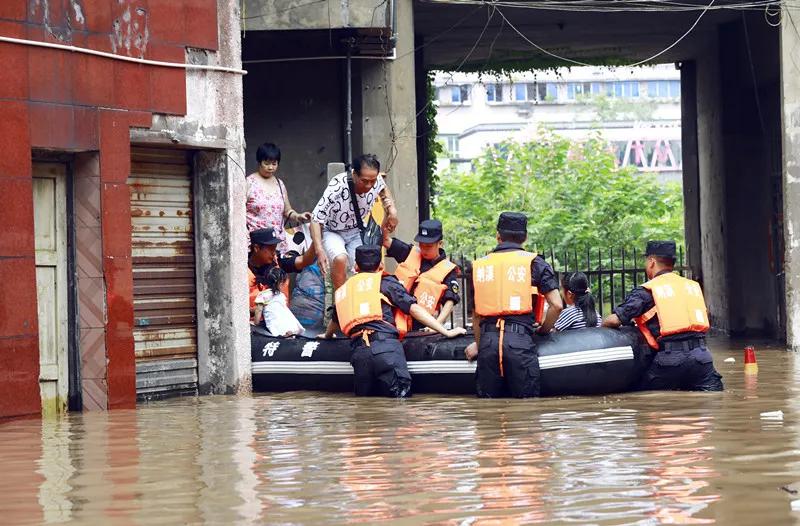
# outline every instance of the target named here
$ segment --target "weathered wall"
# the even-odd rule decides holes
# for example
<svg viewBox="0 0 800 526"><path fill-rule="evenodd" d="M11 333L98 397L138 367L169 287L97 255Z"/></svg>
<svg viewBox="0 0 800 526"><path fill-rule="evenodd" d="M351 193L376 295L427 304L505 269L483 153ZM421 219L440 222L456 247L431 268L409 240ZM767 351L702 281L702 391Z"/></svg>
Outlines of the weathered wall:
<svg viewBox="0 0 800 526"><path fill-rule="evenodd" d="M198 374L201 393L223 393L250 390L250 348L247 297L245 216L243 94L242 78L232 73L188 71L185 78L186 112L183 116L154 115L151 128L131 131L131 141L139 143L174 145L216 151L196 154L194 179L195 189L198 277ZM190 49L185 52L185 60L190 63L241 68L240 13L238 3L227 0L217 0L219 43L217 50Z"/></svg>
<svg viewBox="0 0 800 526"><path fill-rule="evenodd" d="M319 2L310 2L306 0L293 0L277 2L270 0L245 0L243 10L244 26L247 31L258 30L287 30L390 27L389 11L392 0L323 0Z"/></svg>
<svg viewBox="0 0 800 526"><path fill-rule="evenodd" d="M713 33L699 46L696 59L697 69L697 102L698 158L700 209L701 255L705 296L708 306L710 319L713 326L724 331L729 330L729 319L727 278L728 262L726 246L725 201L725 188L726 184L723 142L720 134L722 114L718 40Z"/></svg>
<svg viewBox="0 0 800 526"><path fill-rule="evenodd" d="M135 381L129 191L126 183L130 168L130 128L147 128L153 124L153 114L184 115L187 111L187 73L182 69L154 67L58 50L0 43L0 59L6 72L0 85L0 145L5 153L0 160L0 192L15 204L0 209L0 220L5 226L0 241L0 397L0 417L39 412L37 317L32 205L31 148L67 151L99 151L99 169L95 179L99 188L104 345L95 347L102 370L94 372L105 391L107 407L132 407L135 403ZM133 57L182 62L187 48L218 49L216 0L175 0L170 2L137 0L71 0L67 2L11 0L0 3L0 33L6 36L69 44ZM220 0L220 20L227 20L228 32L223 32L224 41L234 43L223 60L238 59L238 12L234 2ZM208 90L235 99L237 78ZM246 299L244 263L232 281L241 280L241 296ZM212 119L236 118L221 114L218 105ZM233 211L232 228L244 227ZM195 74L202 86L211 74ZM243 313L240 333L247 334L246 317Z"/></svg>
<svg viewBox="0 0 800 526"><path fill-rule="evenodd" d="M278 175L286 185L292 205L298 211L312 210L327 184L325 171L328 162L343 160L344 122L343 61L331 60L252 64L244 80L246 157L244 165L248 174L257 171L256 150L263 142L273 142L281 148L282 158Z"/></svg>
<svg viewBox="0 0 800 526"><path fill-rule="evenodd" d="M417 231L418 219L417 165L416 146L416 105L414 76L415 72L413 0L397 0L397 36L396 61L363 61L362 70L363 150L377 154L382 163L382 169L389 174L387 182L395 198L400 218L398 237L407 240L412 239Z"/></svg>
<svg viewBox="0 0 800 526"><path fill-rule="evenodd" d="M199 152L194 157L196 247L199 256L197 260L198 292L198 366L199 391L203 394L228 394L249 388L249 360L245 364L241 359L244 353L249 358L249 334L238 334L235 326L244 311L235 309L248 308L236 301L235 294L242 292L231 281L243 259L241 255L233 256L232 250L234 246L241 250L243 236L231 231L227 214L221 212L230 208L231 185L238 184L236 170L229 170L229 163L224 152Z"/></svg>
<svg viewBox="0 0 800 526"><path fill-rule="evenodd" d="M783 23L781 27L781 70L783 142L783 184L785 247L785 266L784 270L787 323L786 332L787 345L794 350L800 350L800 67L797 62L800 55L800 39L793 24Z"/></svg>

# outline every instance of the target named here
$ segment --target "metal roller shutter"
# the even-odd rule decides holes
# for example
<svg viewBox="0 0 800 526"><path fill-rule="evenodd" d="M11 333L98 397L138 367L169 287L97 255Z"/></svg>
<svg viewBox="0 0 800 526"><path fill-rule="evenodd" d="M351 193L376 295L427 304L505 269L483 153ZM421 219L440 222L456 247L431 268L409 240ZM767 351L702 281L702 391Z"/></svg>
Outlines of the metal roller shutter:
<svg viewBox="0 0 800 526"><path fill-rule="evenodd" d="M197 357L196 294L192 182L190 164L190 151L148 148L131 148L131 174L128 180L131 199L132 250L134 297L134 334L137 376L137 395L142 399L197 391Z"/></svg>

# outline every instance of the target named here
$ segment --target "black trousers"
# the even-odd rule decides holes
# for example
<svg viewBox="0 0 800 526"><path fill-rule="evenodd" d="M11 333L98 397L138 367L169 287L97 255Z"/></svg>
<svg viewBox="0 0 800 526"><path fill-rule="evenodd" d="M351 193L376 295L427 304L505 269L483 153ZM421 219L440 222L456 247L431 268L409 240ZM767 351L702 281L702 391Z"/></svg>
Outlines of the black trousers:
<svg viewBox="0 0 800 526"><path fill-rule="evenodd" d="M502 357L503 370L501 375L499 346L501 333L496 330L482 330L478 350L476 374L477 395L484 398L511 397L519 398L536 397L540 395L540 372L538 356L530 333L520 327L508 324L503 334Z"/></svg>
<svg viewBox="0 0 800 526"><path fill-rule="evenodd" d="M369 346L360 338L353 339L351 361L354 371L354 391L357 396L386 396L400 398L411 396L411 377L407 367L404 350L399 340L393 337L374 334L370 338Z"/></svg>
<svg viewBox="0 0 800 526"><path fill-rule="evenodd" d="M656 354L650 367L645 373L640 386L640 390L674 390L697 391L723 391L722 377L714 367L712 357L703 340L689 340L681 342L665 342Z"/></svg>

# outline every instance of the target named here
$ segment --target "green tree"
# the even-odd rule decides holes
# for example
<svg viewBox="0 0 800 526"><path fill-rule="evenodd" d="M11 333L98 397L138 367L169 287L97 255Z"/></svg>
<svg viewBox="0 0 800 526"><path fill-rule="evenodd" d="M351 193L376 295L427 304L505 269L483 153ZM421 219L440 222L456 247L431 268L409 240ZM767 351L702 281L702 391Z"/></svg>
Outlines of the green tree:
<svg viewBox="0 0 800 526"><path fill-rule="evenodd" d="M528 215L529 249L552 249L559 251L578 248L643 247L648 239L674 239L681 244L683 239L683 205L680 184L658 184L654 175L638 173L632 168L617 168L609 144L598 135L582 142L576 142L542 129L536 138L526 143L507 141L488 149L476 161L471 173L451 172L440 179L439 191L435 198L437 216L443 223L450 251L482 254L493 248L497 217L501 211L522 211Z"/></svg>

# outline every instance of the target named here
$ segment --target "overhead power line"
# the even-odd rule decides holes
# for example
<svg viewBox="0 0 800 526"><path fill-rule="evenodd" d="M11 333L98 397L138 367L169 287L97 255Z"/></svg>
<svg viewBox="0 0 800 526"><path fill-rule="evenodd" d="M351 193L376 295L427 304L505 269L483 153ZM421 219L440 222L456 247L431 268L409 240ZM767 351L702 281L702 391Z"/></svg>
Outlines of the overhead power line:
<svg viewBox="0 0 800 526"><path fill-rule="evenodd" d="M703 4L665 0L533 0L529 1L513 0L420 0L425 3L456 5L488 5L500 8L528 9L533 10L578 12L683 12L717 10L754 10L771 9L785 7L793 9L800 9L800 4L795 4L786 0L757 0L733 2L721 2L709 8Z"/></svg>

